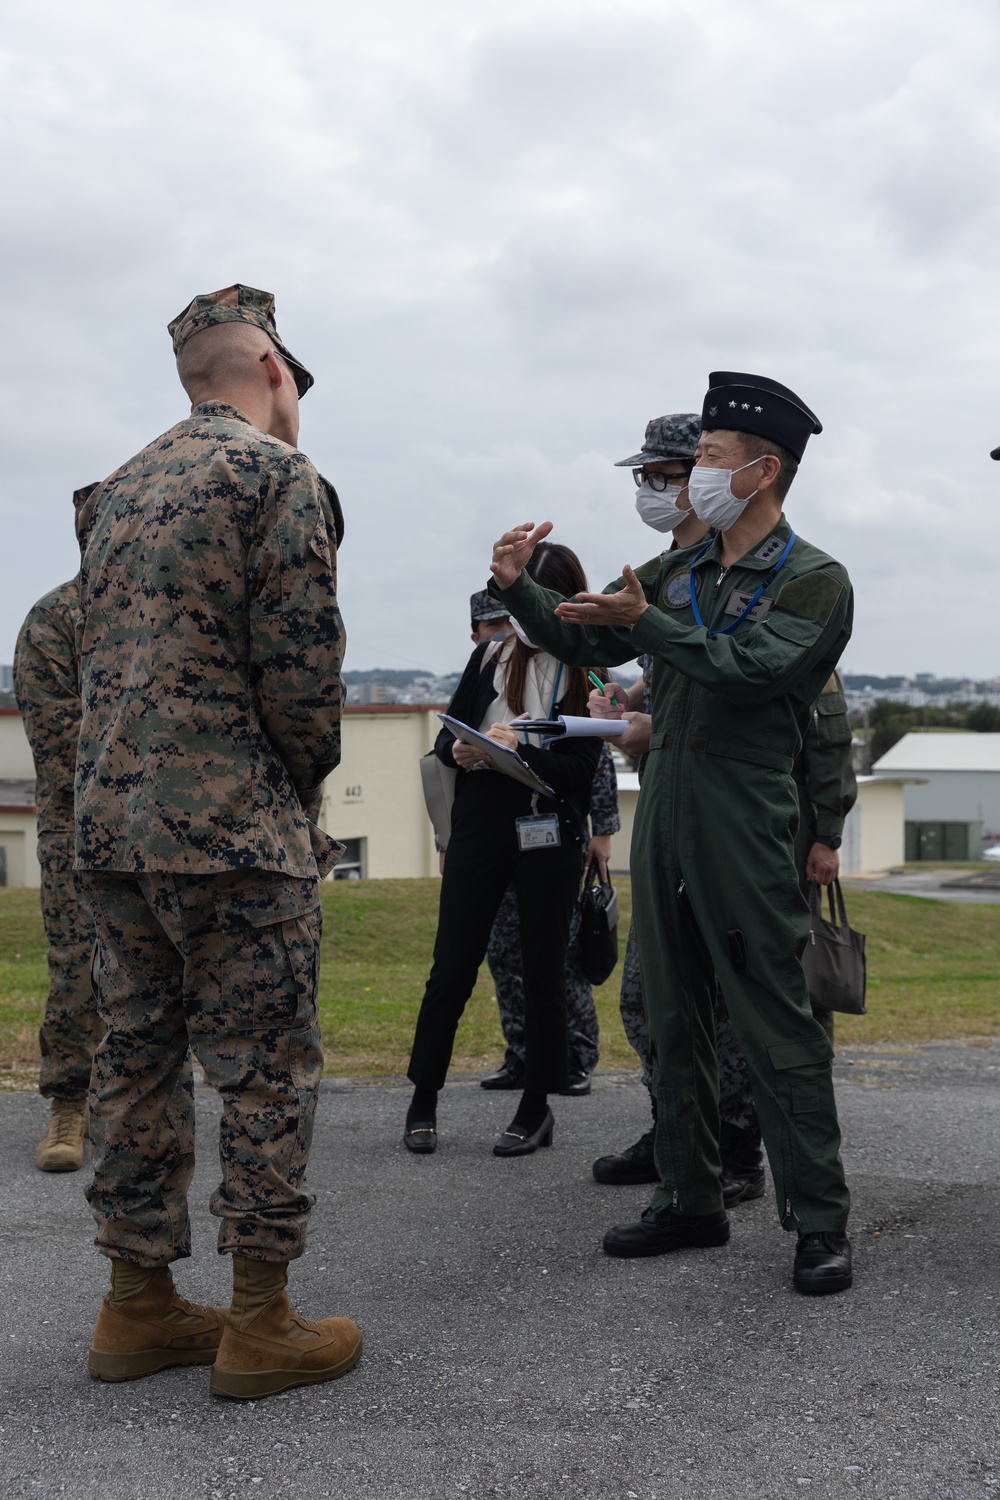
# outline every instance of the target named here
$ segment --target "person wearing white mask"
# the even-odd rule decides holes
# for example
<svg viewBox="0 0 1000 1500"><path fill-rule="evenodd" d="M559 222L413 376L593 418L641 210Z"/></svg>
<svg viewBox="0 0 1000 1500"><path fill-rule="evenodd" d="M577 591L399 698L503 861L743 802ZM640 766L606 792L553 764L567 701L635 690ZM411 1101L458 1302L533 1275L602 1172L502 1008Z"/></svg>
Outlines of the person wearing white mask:
<svg viewBox="0 0 1000 1500"><path fill-rule="evenodd" d="M552 524L515 526L494 545L491 589L538 643L564 661L616 666L644 651L654 656L650 755L632 842L633 902L651 1038L657 1111L654 1157L660 1181L641 1220L608 1230L603 1247L613 1257L654 1256L683 1248L720 1246L730 1239L721 1179L718 1072L711 1007L718 975L749 1068L783 1228L798 1234L792 1283L800 1294L835 1293L852 1285L851 1247L845 1233L850 1201L842 1165L829 1040L813 1016L799 958L810 930L808 908L799 886L793 850L798 811L792 770L816 702L851 636L854 591L843 565L796 535L782 507L810 436L823 427L794 391L765 377L721 370L710 375L696 460L686 497L699 520L718 529L715 536L623 571L602 595L561 596L534 583L523 570Z"/></svg>

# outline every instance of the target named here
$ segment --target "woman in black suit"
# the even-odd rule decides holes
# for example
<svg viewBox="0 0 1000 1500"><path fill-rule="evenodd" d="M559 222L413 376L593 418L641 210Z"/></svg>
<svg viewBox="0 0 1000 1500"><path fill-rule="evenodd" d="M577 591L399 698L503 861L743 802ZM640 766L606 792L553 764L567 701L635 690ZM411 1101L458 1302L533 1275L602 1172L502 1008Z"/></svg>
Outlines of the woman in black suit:
<svg viewBox="0 0 1000 1500"><path fill-rule="evenodd" d="M525 995L525 1089L514 1118L493 1149L497 1156L525 1155L552 1143L554 1120L546 1097L567 1087L565 969L570 921L582 872L591 786L600 755L601 740L588 737L530 745L512 722L520 716L549 719L559 713L586 714L588 687L585 669L566 667L516 634L478 646L449 705L450 714L516 751L556 795L537 798L537 814L550 819L549 825L523 823L534 813L532 789L493 769L481 751L457 739L444 727L434 749L444 764L459 767L449 843L443 871L438 928L432 964L417 1022L408 1075L415 1087L403 1140L410 1151L428 1154L437 1144L436 1098L445 1081L459 1020L474 987L501 899L513 881L519 906ZM537 547L526 570L539 583L568 597L588 588L576 554L559 544Z"/></svg>

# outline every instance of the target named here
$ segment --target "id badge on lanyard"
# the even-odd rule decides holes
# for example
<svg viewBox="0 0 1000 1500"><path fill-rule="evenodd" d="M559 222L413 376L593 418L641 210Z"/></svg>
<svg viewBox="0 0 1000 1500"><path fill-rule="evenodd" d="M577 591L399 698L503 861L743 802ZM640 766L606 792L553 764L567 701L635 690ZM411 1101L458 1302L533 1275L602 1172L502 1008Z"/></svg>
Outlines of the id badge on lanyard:
<svg viewBox="0 0 1000 1500"><path fill-rule="evenodd" d="M537 807L538 793L532 795L531 814L515 819L519 851L526 852L539 849L559 847L561 843L559 820L556 814L538 814Z"/></svg>

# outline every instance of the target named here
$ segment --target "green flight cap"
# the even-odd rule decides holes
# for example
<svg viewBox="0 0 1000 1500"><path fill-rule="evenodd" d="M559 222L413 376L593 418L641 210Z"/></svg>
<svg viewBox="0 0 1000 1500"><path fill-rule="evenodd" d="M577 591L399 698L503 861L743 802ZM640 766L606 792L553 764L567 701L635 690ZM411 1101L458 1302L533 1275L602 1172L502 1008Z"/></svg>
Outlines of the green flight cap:
<svg viewBox="0 0 1000 1500"><path fill-rule="evenodd" d="M235 284L217 291L197 296L168 326L175 356L191 337L209 327L231 321L239 321L258 326L268 335L277 350L292 368L299 397L304 396L314 383L314 377L288 350L278 336L274 316L275 299L272 293L241 284Z"/></svg>

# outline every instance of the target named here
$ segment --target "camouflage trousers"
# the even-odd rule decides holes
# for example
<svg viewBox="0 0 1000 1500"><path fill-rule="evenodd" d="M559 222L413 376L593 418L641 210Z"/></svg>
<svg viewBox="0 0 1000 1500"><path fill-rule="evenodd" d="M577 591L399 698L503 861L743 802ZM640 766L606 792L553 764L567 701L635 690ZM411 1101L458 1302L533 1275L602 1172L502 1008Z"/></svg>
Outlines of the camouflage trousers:
<svg viewBox="0 0 1000 1500"><path fill-rule="evenodd" d="M321 915L317 879L295 879L264 871L247 870L208 875L89 873L83 878L97 927L100 959L99 1006L107 1033L96 1052L90 1098L94 1177L87 1194L98 1229L96 1242L103 1253L153 1268L191 1254L187 1194L194 1167L194 1103L191 1049L223 1103L219 1143L222 1181L209 1202L220 1221L219 1250L266 1261L287 1261L301 1254L313 1198L304 1181L323 1060L317 1005Z"/></svg>
<svg viewBox="0 0 1000 1500"><path fill-rule="evenodd" d="M487 951L487 961L494 983L501 1023L506 1043L505 1064L514 1075L523 1073L525 1061L525 1005L519 915L515 890L511 886L504 895L493 926ZM567 1049L568 1071L572 1074L594 1071L599 1057L599 1027L591 985L581 971L579 957L579 909L575 905L570 927L566 964Z"/></svg>
<svg viewBox="0 0 1000 1500"><path fill-rule="evenodd" d="M720 1118L722 1123L738 1130L756 1132L759 1128L747 1064L732 1027L721 988L715 985L714 1018L720 1089ZM620 998L620 1011L626 1036L642 1064L642 1083L652 1092L652 1057L648 1026L643 1000L637 942L633 923L630 927L623 965Z"/></svg>
<svg viewBox="0 0 1000 1500"><path fill-rule="evenodd" d="M48 949L48 993L39 1038L41 1059L38 1089L45 1098L84 1099L88 1092L94 1051L105 1031L99 1017L92 979L92 966L95 937L94 924L69 854L43 859L41 870L41 908Z"/></svg>

